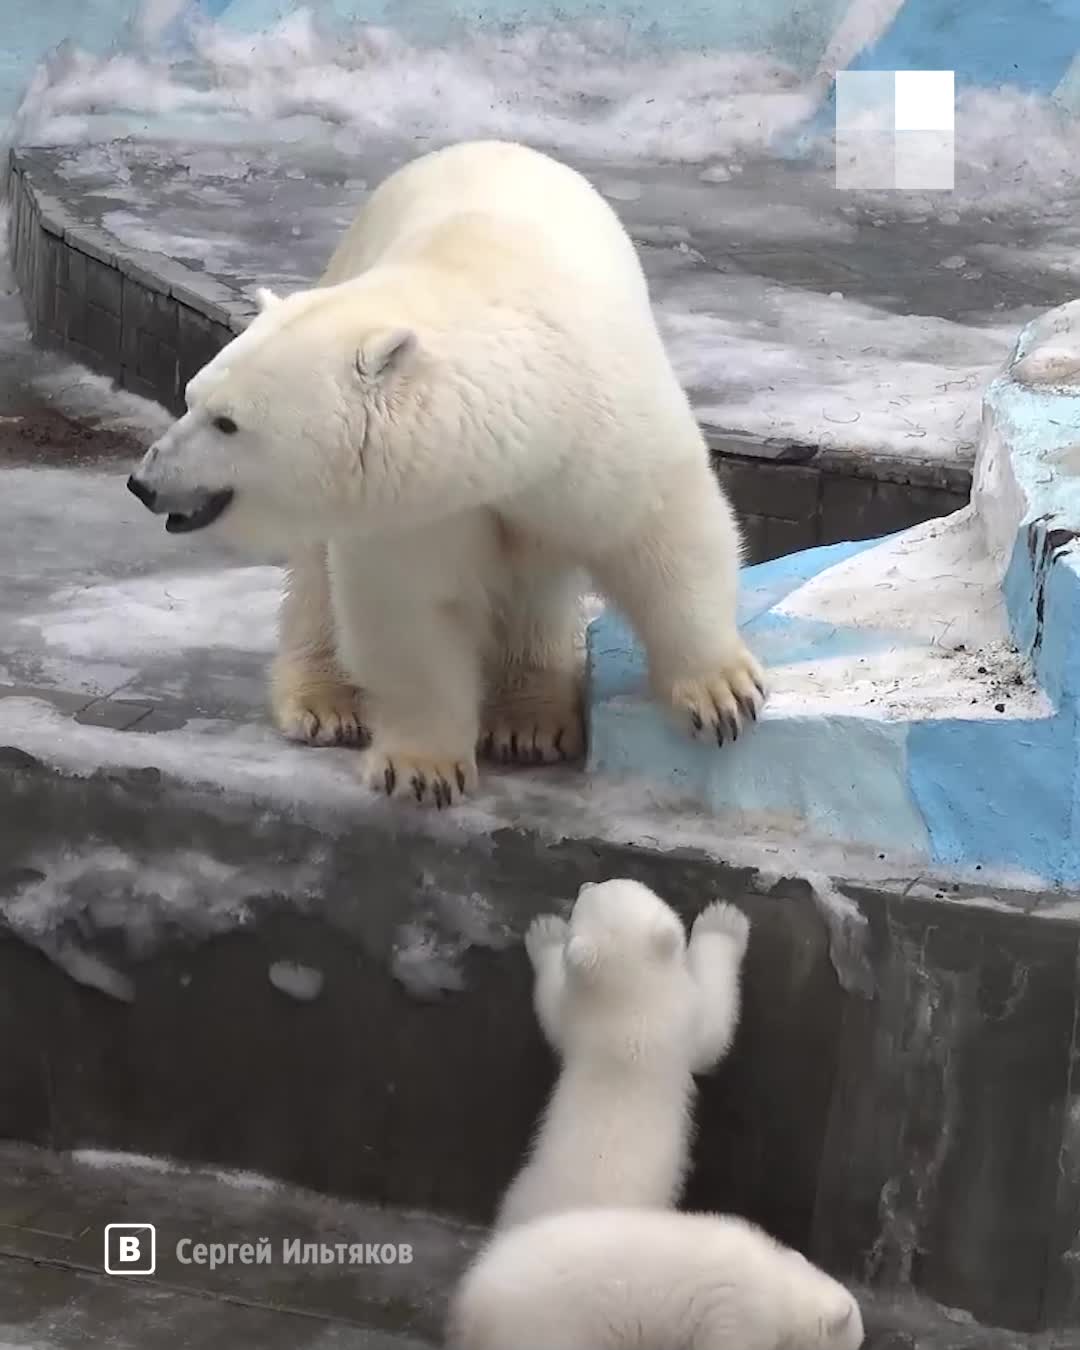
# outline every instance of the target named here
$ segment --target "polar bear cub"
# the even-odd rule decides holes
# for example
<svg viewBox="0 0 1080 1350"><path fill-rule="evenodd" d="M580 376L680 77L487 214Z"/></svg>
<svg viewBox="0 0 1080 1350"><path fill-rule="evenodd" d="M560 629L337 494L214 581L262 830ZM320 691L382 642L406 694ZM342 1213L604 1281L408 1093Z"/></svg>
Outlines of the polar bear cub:
<svg viewBox="0 0 1080 1350"><path fill-rule="evenodd" d="M378 792L446 807L476 784L478 747L499 759L531 763L577 757L583 748L581 669L582 596L591 584L625 613L647 650L653 692L693 734L716 743L734 739L764 704L763 672L736 630L739 528L711 467L706 443L659 336L639 258L616 214L581 174L534 150L505 142L471 142L436 151L403 166L377 188L345 235L317 286L281 298L260 289L258 315L186 385L187 411L147 452L127 486L174 534L201 531L289 564L272 685L273 717L288 737L317 743L356 742L362 720L372 739L360 762L364 780Z"/></svg>
<svg viewBox="0 0 1080 1350"><path fill-rule="evenodd" d="M449 1350L859 1350L864 1336L860 1308L849 1291L800 1255L740 1218L655 1210L590 1209L546 1216L497 1237L469 1269L451 1302L447 1333Z"/></svg>
<svg viewBox="0 0 1080 1350"><path fill-rule="evenodd" d="M695 1074L713 1067L729 1049L739 1019L741 970L750 924L737 908L720 902L709 905L695 920L688 945L680 917L647 887L630 879L582 886L568 924L553 916L541 916L530 927L525 944L535 972L534 1004L542 1031L562 1059L560 1076L546 1108L529 1157L503 1198L495 1225L502 1230L549 1212L596 1205L665 1206L676 1202L688 1165Z"/></svg>

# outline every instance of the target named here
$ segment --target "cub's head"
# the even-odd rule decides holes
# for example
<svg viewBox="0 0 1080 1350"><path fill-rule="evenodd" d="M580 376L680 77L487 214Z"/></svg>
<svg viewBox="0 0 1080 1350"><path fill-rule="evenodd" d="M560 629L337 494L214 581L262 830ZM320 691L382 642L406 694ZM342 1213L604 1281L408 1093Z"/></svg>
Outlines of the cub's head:
<svg viewBox="0 0 1080 1350"><path fill-rule="evenodd" d="M393 417L395 401L417 351L412 331L368 322L372 307L357 303L343 286L303 291L282 300L265 290L257 293L259 313L248 327L191 379L186 390L187 410L149 450L128 481L128 487L154 514L165 515L168 532L185 533L211 529L238 544L276 551L306 539L323 539L377 504L371 499L388 490L380 427Z"/></svg>
<svg viewBox="0 0 1080 1350"><path fill-rule="evenodd" d="M564 955L569 980L581 986L613 990L624 988L632 995L641 991L652 975L665 980L673 971L683 971L686 945L685 930L676 913L646 886L630 879L617 879L581 887L570 920Z"/></svg>
<svg viewBox="0 0 1080 1350"><path fill-rule="evenodd" d="M864 1330L861 1311L857 1300L846 1287L792 1249L778 1248L788 1268L785 1284L785 1297L789 1301L790 1333L782 1342L786 1350L859 1350L864 1341Z"/></svg>

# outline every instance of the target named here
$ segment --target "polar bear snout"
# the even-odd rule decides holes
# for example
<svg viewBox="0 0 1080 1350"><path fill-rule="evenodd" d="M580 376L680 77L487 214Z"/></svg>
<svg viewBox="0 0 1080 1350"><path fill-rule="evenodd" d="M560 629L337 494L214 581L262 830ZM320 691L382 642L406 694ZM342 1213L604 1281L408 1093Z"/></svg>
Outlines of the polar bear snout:
<svg viewBox="0 0 1080 1350"><path fill-rule="evenodd" d="M159 491L145 482L137 471L127 479L127 489L155 515L166 515L166 530L171 533L192 532L207 527L220 517L232 502L235 493L230 489L215 491L201 489L185 492Z"/></svg>
<svg viewBox="0 0 1080 1350"><path fill-rule="evenodd" d="M172 533L191 532L205 528L218 519L232 503L234 495L233 489L186 488L176 482L173 476L163 472L158 442L148 450L138 468L127 480L127 489L154 515L166 515L166 531Z"/></svg>

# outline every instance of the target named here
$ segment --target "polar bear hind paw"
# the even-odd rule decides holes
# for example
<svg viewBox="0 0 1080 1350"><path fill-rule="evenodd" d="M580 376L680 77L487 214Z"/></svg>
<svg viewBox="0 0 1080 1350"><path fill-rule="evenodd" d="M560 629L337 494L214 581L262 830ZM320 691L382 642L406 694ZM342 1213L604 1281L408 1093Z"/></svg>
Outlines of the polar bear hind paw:
<svg viewBox="0 0 1080 1350"><path fill-rule="evenodd" d="M360 746L368 740L368 734L362 720L361 696L356 688L343 684L321 686L275 699L273 710L275 723L282 734L289 740L316 746Z"/></svg>
<svg viewBox="0 0 1080 1350"><path fill-rule="evenodd" d="M718 745L737 740L747 722L756 722L767 698L764 671L749 650L740 642L727 662L718 670L702 677L682 678L673 682L667 698L675 711L689 717L692 734L696 739L714 739Z"/></svg>
<svg viewBox="0 0 1080 1350"><path fill-rule="evenodd" d="M364 753L361 765L361 776L371 791L391 798L410 799L423 806L433 806L440 810L456 804L477 786L477 771L474 759L461 756L428 756L390 749L371 749Z"/></svg>

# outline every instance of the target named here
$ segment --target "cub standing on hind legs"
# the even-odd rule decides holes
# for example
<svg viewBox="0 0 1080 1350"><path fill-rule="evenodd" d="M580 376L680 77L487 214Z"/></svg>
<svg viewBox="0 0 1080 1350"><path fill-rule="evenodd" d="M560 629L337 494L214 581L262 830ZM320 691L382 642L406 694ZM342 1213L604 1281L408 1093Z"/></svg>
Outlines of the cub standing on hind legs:
<svg viewBox="0 0 1080 1350"><path fill-rule="evenodd" d="M594 1205L667 1206L677 1201L687 1168L692 1124L693 1075L713 1067L728 1051L738 1022L740 973L749 935L749 921L732 905L712 903L695 920L688 945L680 918L648 888L630 879L583 886L568 924L552 915L536 919L525 941L535 972L535 1007L542 1031L563 1060L559 1079L545 1110L529 1158L503 1198L495 1228L500 1231L549 1212Z"/></svg>
<svg viewBox="0 0 1080 1350"><path fill-rule="evenodd" d="M356 739L361 714L373 738L360 763L364 779L377 791L447 806L475 784L477 747L528 763L577 756L583 745L578 636L585 576L627 615L647 650L652 688L694 734L718 742L733 740L764 703L763 672L736 630L739 529L712 471L705 442L658 333L639 259L615 213L579 173L523 145L475 141L424 155L393 174L376 190L340 244L318 286L283 298L259 291L260 313L186 386L187 412L148 451L128 487L175 532L207 531L266 556L291 558L272 692L275 719L288 736L318 742Z"/></svg>

